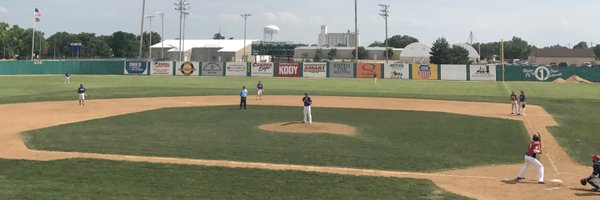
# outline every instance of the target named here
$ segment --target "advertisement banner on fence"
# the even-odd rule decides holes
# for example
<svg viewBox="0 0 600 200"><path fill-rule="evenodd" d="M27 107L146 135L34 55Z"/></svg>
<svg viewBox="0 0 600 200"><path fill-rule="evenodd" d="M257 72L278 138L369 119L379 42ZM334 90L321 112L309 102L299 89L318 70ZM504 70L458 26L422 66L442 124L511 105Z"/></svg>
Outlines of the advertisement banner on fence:
<svg viewBox="0 0 600 200"><path fill-rule="evenodd" d="M176 64L175 75L180 76L199 76L200 67L200 63L198 62L176 62Z"/></svg>
<svg viewBox="0 0 600 200"><path fill-rule="evenodd" d="M251 76L266 77L272 77L274 72L274 64L270 62L261 62L259 63L252 63L251 68Z"/></svg>
<svg viewBox="0 0 600 200"><path fill-rule="evenodd" d="M150 73L152 75L173 75L173 62L171 61L154 61L152 64L151 70Z"/></svg>
<svg viewBox="0 0 600 200"><path fill-rule="evenodd" d="M244 62L227 62L226 65L226 76L247 76L248 68L248 63Z"/></svg>
<svg viewBox="0 0 600 200"><path fill-rule="evenodd" d="M319 62L315 63L303 63L303 77L320 78L326 78L327 74L327 63L322 62Z"/></svg>
<svg viewBox="0 0 600 200"><path fill-rule="evenodd" d="M472 65L470 66L470 70L469 77L470 75L470 80L481 81L496 81L496 66L494 65Z"/></svg>
<svg viewBox="0 0 600 200"><path fill-rule="evenodd" d="M384 71L384 78L387 79L409 79L409 74L410 64L394 63L392 64L385 64Z"/></svg>
<svg viewBox="0 0 600 200"><path fill-rule="evenodd" d="M136 75L147 75L148 73L148 62L144 61L127 61L126 63L125 61L124 74L129 75L127 74Z"/></svg>
<svg viewBox="0 0 600 200"><path fill-rule="evenodd" d="M300 77L300 64L298 63L277 63L276 73L276 77Z"/></svg>
<svg viewBox="0 0 600 200"><path fill-rule="evenodd" d="M357 70L357 78L373 78L375 73L375 76L376 74L378 78L381 78L381 68L382 64L378 63L358 63Z"/></svg>
<svg viewBox="0 0 600 200"><path fill-rule="evenodd" d="M201 75L204 76L223 76L224 70L223 66L223 62L202 62L202 68Z"/></svg>
<svg viewBox="0 0 600 200"><path fill-rule="evenodd" d="M418 64L412 64L412 79L415 80L438 80L438 69L437 64L424 65Z"/></svg>
<svg viewBox="0 0 600 200"><path fill-rule="evenodd" d="M329 75L330 77L339 78L353 78L354 76L354 63L330 63L329 70Z"/></svg>
<svg viewBox="0 0 600 200"><path fill-rule="evenodd" d="M441 72L441 80L467 80L467 65L459 65L443 64L439 67L441 68L440 74Z"/></svg>

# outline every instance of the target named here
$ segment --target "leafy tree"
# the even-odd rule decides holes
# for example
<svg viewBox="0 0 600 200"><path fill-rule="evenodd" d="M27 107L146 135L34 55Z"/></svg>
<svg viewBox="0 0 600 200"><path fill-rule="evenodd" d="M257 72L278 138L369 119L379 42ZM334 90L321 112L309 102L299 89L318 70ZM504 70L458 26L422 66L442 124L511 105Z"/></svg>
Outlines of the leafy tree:
<svg viewBox="0 0 600 200"><path fill-rule="evenodd" d="M109 42L109 45L113 52L115 57L132 57L137 56L137 54L139 42L134 34L120 31L113 33L111 38Z"/></svg>
<svg viewBox="0 0 600 200"><path fill-rule="evenodd" d="M581 42L580 42L573 47L573 49L587 49L589 48L587 44L588 43L583 41Z"/></svg>
<svg viewBox="0 0 600 200"><path fill-rule="evenodd" d="M430 63L437 64L445 64L450 63L450 57L449 59L450 53L450 49L449 44L446 39L442 37L443 38L438 38L433 44L432 48L431 49Z"/></svg>
<svg viewBox="0 0 600 200"><path fill-rule="evenodd" d="M219 32L220 33L215 33L213 37L213 39L218 40L222 40L226 38Z"/></svg>
<svg viewBox="0 0 600 200"><path fill-rule="evenodd" d="M450 58L449 64L468 64L469 62L469 51L464 48L460 46L454 45L453 46L450 50L449 55L449 60Z"/></svg>
<svg viewBox="0 0 600 200"><path fill-rule="evenodd" d="M387 48L386 51L387 51L387 55L388 59L391 59L393 57L394 53L393 48ZM386 55L384 51L384 56Z"/></svg>
<svg viewBox="0 0 600 200"><path fill-rule="evenodd" d="M600 58L600 45L596 45L593 49L594 52L597 58Z"/></svg>
<svg viewBox="0 0 600 200"><path fill-rule="evenodd" d="M327 55L329 60L332 60L336 58L337 56L337 49L333 48L327 53Z"/></svg>
<svg viewBox="0 0 600 200"><path fill-rule="evenodd" d="M505 58L510 59L522 59L527 58L533 47L527 43L527 42L518 37L513 36L512 40L505 42L505 49L504 47L505 54Z"/></svg>
<svg viewBox="0 0 600 200"><path fill-rule="evenodd" d="M398 48L404 48L410 44L414 43L415 42L419 42L419 40L413 37L406 35L395 35L390 38L388 38L388 45L389 47ZM382 46L385 46L385 42L384 42Z"/></svg>
<svg viewBox="0 0 600 200"><path fill-rule="evenodd" d="M384 47L385 45L383 42L375 41L373 43L368 46L371 47Z"/></svg>
<svg viewBox="0 0 600 200"><path fill-rule="evenodd" d="M359 47L358 50L358 59L368 59L369 57L368 53L364 47ZM355 48L352 52L352 54L355 58L356 54L356 50Z"/></svg>
<svg viewBox="0 0 600 200"><path fill-rule="evenodd" d="M545 48L566 48L568 47L562 46L559 44L555 44L557 45L553 45Z"/></svg>
<svg viewBox="0 0 600 200"><path fill-rule="evenodd" d="M318 62L322 60L322 50L323 49L320 48L316 49L315 54L313 58L313 60L314 62Z"/></svg>

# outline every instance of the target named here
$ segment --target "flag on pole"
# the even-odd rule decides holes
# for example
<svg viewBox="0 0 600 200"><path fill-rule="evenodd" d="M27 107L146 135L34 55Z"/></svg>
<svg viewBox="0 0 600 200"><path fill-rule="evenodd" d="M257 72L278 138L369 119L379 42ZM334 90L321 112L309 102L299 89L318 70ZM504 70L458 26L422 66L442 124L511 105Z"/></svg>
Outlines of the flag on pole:
<svg viewBox="0 0 600 200"><path fill-rule="evenodd" d="M39 10L40 9L35 8L34 17L34 21L37 23L39 23L41 19L41 14Z"/></svg>

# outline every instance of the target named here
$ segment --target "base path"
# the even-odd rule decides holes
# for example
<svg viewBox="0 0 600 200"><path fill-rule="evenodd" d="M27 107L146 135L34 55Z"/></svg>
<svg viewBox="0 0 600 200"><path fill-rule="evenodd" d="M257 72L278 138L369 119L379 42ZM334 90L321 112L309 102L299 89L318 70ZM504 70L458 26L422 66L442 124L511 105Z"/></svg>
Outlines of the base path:
<svg viewBox="0 0 600 200"><path fill-rule="evenodd" d="M543 108L533 105L528 105L526 117L510 116L510 104L450 101L382 98L313 96L314 103L313 110L322 107L374 109L389 110L433 111L523 121L530 135L538 132L542 134L544 153L541 157L541 161L545 168L547 184L542 185L534 183L535 173L533 168L528 171L526 181L515 184L505 181L516 177L521 165L496 165L434 173L422 173L331 167L228 161L190 159L138 156L29 150L25 145L19 133L30 130L88 120L168 107L212 106L227 105L238 106L239 96L203 96L201 97L169 97L93 100L86 101L87 106L78 106L76 101L47 102L0 105L0 128L0 158L11 159L41 160L43 161L73 158L84 158L142 162L181 164L243 168L252 168L272 170L291 170L352 175L429 179L448 191L478 199L565 199L598 197L600 194L580 190L578 180L588 175L591 169L574 163L559 145L546 128L557 124L552 117ZM257 101L249 98L250 113L253 105L296 106L301 107L301 96L268 96L265 100ZM552 178L563 180L563 184L551 183ZM520 158L524 155L513 155ZM317 122L319 116L314 116Z"/></svg>

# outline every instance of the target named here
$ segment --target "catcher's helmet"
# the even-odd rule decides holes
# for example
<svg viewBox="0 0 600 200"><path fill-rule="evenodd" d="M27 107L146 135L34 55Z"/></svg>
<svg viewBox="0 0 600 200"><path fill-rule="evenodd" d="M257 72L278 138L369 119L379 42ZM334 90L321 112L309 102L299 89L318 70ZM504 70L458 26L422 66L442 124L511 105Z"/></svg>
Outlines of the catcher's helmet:
<svg viewBox="0 0 600 200"><path fill-rule="evenodd" d="M592 158L594 162L600 162L600 154L595 154L597 155L593 155Z"/></svg>
<svg viewBox="0 0 600 200"><path fill-rule="evenodd" d="M532 138L532 140L537 141L541 140L540 139L539 135L535 134L534 134Z"/></svg>

